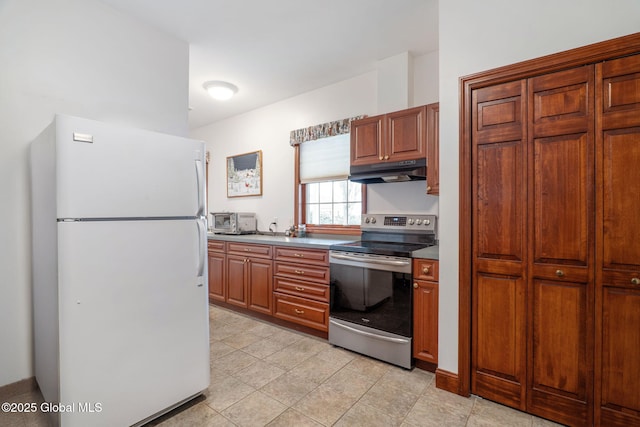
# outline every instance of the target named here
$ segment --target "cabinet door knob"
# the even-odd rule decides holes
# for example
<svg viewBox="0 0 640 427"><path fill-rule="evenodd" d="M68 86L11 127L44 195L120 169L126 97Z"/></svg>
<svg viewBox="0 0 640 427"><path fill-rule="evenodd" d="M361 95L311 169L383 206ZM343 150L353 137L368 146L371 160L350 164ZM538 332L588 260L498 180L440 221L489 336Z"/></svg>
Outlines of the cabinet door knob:
<svg viewBox="0 0 640 427"><path fill-rule="evenodd" d="M563 270L558 269L558 271L557 269L555 273L556 275L556 276L560 277L564 277L565 274Z"/></svg>
<svg viewBox="0 0 640 427"><path fill-rule="evenodd" d="M415 281L413 284L414 289L417 289L419 287L417 283Z"/></svg>
<svg viewBox="0 0 640 427"><path fill-rule="evenodd" d="M430 272L430 266L425 266L423 269L423 274L429 274Z"/></svg>
<svg viewBox="0 0 640 427"><path fill-rule="evenodd" d="M431 186L427 186L427 191L431 191Z"/></svg>
<svg viewBox="0 0 640 427"><path fill-rule="evenodd" d="M635 285L640 285L640 278L636 277L635 277L631 279L631 283Z"/></svg>
<svg viewBox="0 0 640 427"><path fill-rule="evenodd" d="M383 160L383 156L379 156L379 160Z"/></svg>
<svg viewBox="0 0 640 427"><path fill-rule="evenodd" d="M384 157L384 160L388 160L389 158L388 154L387 156L386 154Z"/></svg>

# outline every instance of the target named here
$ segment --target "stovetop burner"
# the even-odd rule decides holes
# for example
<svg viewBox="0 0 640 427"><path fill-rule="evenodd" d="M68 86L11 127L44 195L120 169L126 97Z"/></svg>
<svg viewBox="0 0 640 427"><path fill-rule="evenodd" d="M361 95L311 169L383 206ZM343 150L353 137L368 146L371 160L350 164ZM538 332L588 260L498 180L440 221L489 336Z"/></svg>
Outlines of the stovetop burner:
<svg viewBox="0 0 640 427"><path fill-rule="evenodd" d="M436 215L404 215L368 214L363 216L361 240L353 242L329 246L331 250L404 257L411 257L411 252L435 245L435 240Z"/></svg>

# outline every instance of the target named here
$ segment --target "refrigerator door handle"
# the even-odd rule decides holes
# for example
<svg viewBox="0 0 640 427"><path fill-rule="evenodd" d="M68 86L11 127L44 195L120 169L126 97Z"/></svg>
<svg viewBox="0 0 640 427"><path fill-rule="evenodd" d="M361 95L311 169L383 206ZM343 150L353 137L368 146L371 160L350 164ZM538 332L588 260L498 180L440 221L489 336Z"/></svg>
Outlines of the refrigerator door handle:
<svg viewBox="0 0 640 427"><path fill-rule="evenodd" d="M196 174L197 196L197 200L198 206L197 210L196 217L205 217L204 194L204 189L205 187L201 181L203 174L202 161L198 158L195 162Z"/></svg>
<svg viewBox="0 0 640 427"><path fill-rule="evenodd" d="M197 226L198 238L198 256L197 277L202 278L204 277L205 262L207 250L206 226L204 218L198 218L196 221ZM204 283L198 283L198 287L202 287Z"/></svg>

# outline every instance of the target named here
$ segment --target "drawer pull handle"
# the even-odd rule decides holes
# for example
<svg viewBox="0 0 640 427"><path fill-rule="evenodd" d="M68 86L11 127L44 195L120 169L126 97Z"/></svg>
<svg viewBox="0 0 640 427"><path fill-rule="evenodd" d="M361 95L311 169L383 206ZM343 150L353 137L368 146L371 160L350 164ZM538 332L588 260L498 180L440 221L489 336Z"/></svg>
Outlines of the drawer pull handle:
<svg viewBox="0 0 640 427"><path fill-rule="evenodd" d="M305 272L302 270L295 270L295 273L300 275L304 275Z"/></svg>
<svg viewBox="0 0 640 427"><path fill-rule="evenodd" d="M244 248L244 251L249 252L252 250L249 248Z"/></svg>
<svg viewBox="0 0 640 427"><path fill-rule="evenodd" d="M631 283L635 285L640 285L640 278L636 277L635 277L631 279Z"/></svg>
<svg viewBox="0 0 640 427"><path fill-rule="evenodd" d="M431 266L425 266L423 269L423 274L429 274L430 272Z"/></svg>
<svg viewBox="0 0 640 427"><path fill-rule="evenodd" d="M304 310L296 309L294 309L295 313L298 314L304 314Z"/></svg>
<svg viewBox="0 0 640 427"><path fill-rule="evenodd" d="M305 288L297 286L294 288L298 291L304 291L305 289Z"/></svg>
<svg viewBox="0 0 640 427"><path fill-rule="evenodd" d="M564 271L559 269L560 270L556 270L555 275L556 273L556 276L560 277L564 277L565 275Z"/></svg>
<svg viewBox="0 0 640 427"><path fill-rule="evenodd" d="M417 289L419 287L418 283L414 282L413 285L414 289Z"/></svg>
<svg viewBox="0 0 640 427"><path fill-rule="evenodd" d="M304 255L299 253L294 253L295 258L296 257L300 257L300 258L304 257Z"/></svg>

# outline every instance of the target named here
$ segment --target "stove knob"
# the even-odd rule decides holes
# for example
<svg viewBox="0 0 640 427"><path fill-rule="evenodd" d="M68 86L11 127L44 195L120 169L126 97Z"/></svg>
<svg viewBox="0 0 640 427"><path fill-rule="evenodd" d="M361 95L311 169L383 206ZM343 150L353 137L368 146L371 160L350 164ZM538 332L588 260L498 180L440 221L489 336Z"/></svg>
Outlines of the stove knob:
<svg viewBox="0 0 640 427"><path fill-rule="evenodd" d="M410 218L408 221L409 226L410 225L413 225L414 224L414 220Z"/></svg>
<svg viewBox="0 0 640 427"><path fill-rule="evenodd" d="M369 224L368 223L370 222L370 218L369 217L365 217L365 223Z"/></svg>
<svg viewBox="0 0 640 427"><path fill-rule="evenodd" d="M422 220L420 219L416 219L415 223L417 224L415 225L420 225L422 224Z"/></svg>
<svg viewBox="0 0 640 427"><path fill-rule="evenodd" d="M424 221L424 225L426 226L430 225L430 221L429 219L425 219Z"/></svg>
<svg viewBox="0 0 640 427"><path fill-rule="evenodd" d="M374 224L376 223L376 218L374 217L371 218L371 223Z"/></svg>

